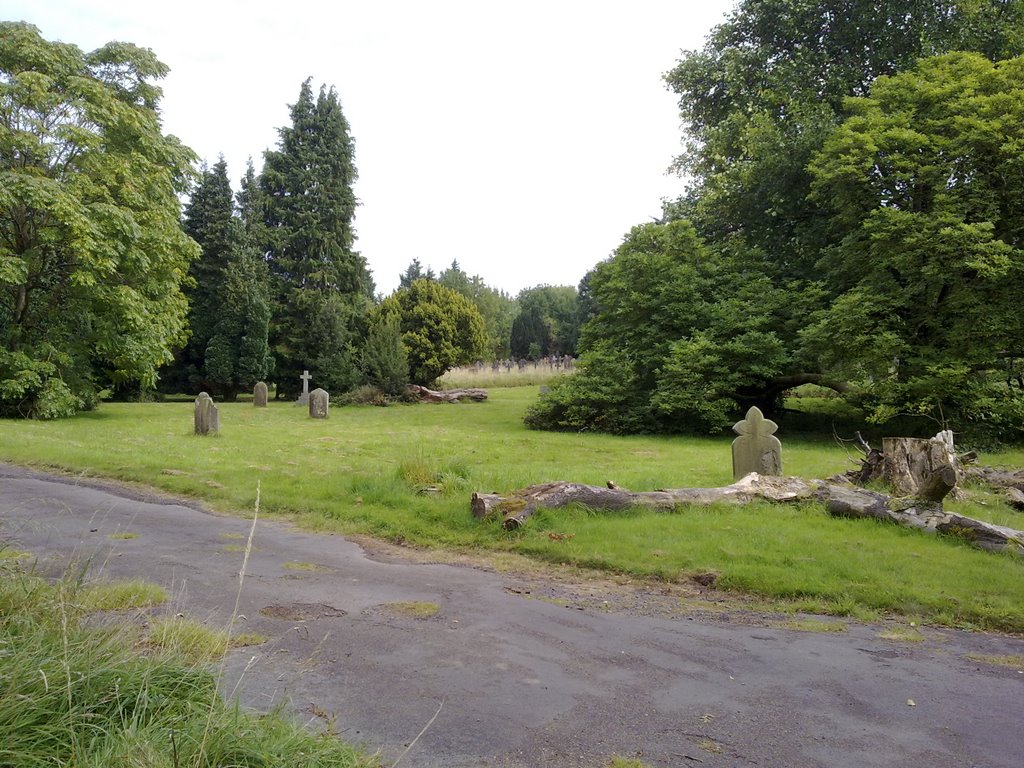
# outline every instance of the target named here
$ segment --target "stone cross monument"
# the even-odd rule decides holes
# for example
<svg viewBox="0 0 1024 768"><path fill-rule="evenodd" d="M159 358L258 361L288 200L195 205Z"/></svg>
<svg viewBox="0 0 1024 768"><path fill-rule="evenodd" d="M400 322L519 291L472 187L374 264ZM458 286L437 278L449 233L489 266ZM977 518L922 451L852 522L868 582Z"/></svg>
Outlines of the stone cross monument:
<svg viewBox="0 0 1024 768"><path fill-rule="evenodd" d="M304 370L300 378L303 384L303 389L301 394L297 400L296 403L300 405L308 405L309 401L309 382L312 378L308 370Z"/></svg>

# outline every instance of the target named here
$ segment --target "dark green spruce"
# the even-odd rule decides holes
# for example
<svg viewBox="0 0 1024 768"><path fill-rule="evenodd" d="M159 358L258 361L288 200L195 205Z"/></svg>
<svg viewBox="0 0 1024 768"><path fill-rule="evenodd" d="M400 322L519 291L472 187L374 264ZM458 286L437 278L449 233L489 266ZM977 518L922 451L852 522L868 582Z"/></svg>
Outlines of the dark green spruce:
<svg viewBox="0 0 1024 768"><path fill-rule="evenodd" d="M271 328L271 343L276 363L275 376L279 396L293 396L299 389L299 373L308 368L316 385L333 392L348 391L360 381L357 350L364 334L365 314L373 295L373 283L363 257L354 248L353 219L357 202L352 188L356 178L353 141L336 92L323 86L315 100L309 79L302 84L298 100L291 108L291 125L280 129L278 149L267 151L259 186L263 197L264 245L272 277L273 310Z"/></svg>

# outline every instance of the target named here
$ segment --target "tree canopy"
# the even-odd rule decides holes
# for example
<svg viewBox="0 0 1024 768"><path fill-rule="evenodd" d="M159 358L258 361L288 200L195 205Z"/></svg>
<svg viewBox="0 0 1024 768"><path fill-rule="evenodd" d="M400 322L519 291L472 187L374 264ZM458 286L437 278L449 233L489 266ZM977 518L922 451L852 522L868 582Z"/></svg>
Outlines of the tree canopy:
<svg viewBox="0 0 1024 768"><path fill-rule="evenodd" d="M380 304L371 315L371 322L379 324L388 317L398 317L409 366L409 378L412 383L428 386L452 367L471 362L483 354L486 346L484 324L479 312L469 299L435 281L420 279L415 281L407 288L400 288Z"/></svg>
<svg viewBox="0 0 1024 768"><path fill-rule="evenodd" d="M0 414L45 417L63 416L94 403L98 388L131 381L153 386L158 366L172 360L172 350L184 341L187 305L180 286L199 247L180 229L178 196L186 192L195 158L175 137L163 135L157 110L161 93L155 84L168 70L150 51L125 43L111 43L87 55L73 45L46 41L31 24L0 23Z"/></svg>
<svg viewBox="0 0 1024 768"><path fill-rule="evenodd" d="M992 399L1018 401L1024 393L993 385L991 373L1011 369L1024 357L1024 319L1017 309L1024 286L1024 57L993 63L978 54L958 53L923 60L910 71L875 81L868 97L848 101L849 118L832 134L811 165L815 198L834 213L831 222L836 243L825 250L820 266L834 300L815 315L803 334L807 347L817 353L819 363L835 375L864 382L861 396L880 420L902 411L932 413L938 405L959 422L1000 418Z"/></svg>
<svg viewBox="0 0 1024 768"><path fill-rule="evenodd" d="M541 285L521 290L517 298L519 312L510 329L510 346L512 355L517 358L567 354L575 355L579 331L578 291L574 286L559 286Z"/></svg>
<svg viewBox="0 0 1024 768"><path fill-rule="evenodd" d="M291 125L280 129L279 149L266 151L260 185L268 261L273 279L274 305L271 328L279 395L296 392L299 373L307 367L325 388L341 391L351 388L360 376L355 352L362 335L361 323L373 294L373 283L364 258L354 250L355 236L353 219L357 202L352 188L356 178L353 142L335 90L322 87L314 100L309 79L301 85L299 98L291 108Z"/></svg>
<svg viewBox="0 0 1024 768"><path fill-rule="evenodd" d="M1000 1L919 3L908 0L745 0L709 37L705 50L687 53L666 78L677 94L691 140L678 166L691 176L688 193L665 208L665 223L635 228L613 258L594 269L581 284L581 373L557 384L527 419L532 426L620 431L712 431L726 427L750 403L772 410L785 388L810 381L832 386L879 422L901 412L927 415L979 435L1018 436L1024 421L1024 379L1014 301L1021 289L1021 63L1012 57L1024 53L1024 4Z"/></svg>

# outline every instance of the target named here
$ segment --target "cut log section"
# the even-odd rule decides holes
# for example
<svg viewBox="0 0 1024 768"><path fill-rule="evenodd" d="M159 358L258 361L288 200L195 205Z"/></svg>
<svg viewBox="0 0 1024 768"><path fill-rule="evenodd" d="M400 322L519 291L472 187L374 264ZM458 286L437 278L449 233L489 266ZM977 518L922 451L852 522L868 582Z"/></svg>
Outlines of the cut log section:
<svg viewBox="0 0 1024 768"><path fill-rule="evenodd" d="M407 386L407 392L422 402L435 403L457 403L464 399L476 401L483 401L487 399L488 393L485 389L473 388L468 388L449 390L432 390L422 386L411 384Z"/></svg>

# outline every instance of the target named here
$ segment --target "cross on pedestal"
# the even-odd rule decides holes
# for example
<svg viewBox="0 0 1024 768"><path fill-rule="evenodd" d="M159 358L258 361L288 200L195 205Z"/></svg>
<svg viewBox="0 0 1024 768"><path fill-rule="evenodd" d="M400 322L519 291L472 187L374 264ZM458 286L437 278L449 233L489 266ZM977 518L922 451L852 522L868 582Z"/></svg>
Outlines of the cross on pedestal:
<svg viewBox="0 0 1024 768"><path fill-rule="evenodd" d="M304 370L300 378L302 380L303 388L302 392L297 401L298 404L307 405L309 401L309 382L312 378L308 370Z"/></svg>

